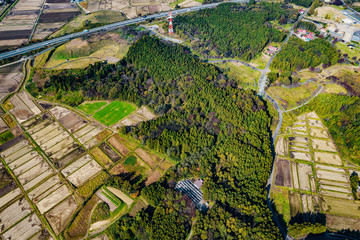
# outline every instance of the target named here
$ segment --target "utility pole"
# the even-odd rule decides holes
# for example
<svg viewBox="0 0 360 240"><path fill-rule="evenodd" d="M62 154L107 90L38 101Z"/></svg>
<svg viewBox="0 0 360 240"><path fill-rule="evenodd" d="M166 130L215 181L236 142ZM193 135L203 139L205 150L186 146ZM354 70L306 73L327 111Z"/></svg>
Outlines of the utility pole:
<svg viewBox="0 0 360 240"><path fill-rule="evenodd" d="M168 34L171 35L175 34L173 32L172 16L171 10L169 13L169 18L168 16L169 21L168 19L169 23Z"/></svg>

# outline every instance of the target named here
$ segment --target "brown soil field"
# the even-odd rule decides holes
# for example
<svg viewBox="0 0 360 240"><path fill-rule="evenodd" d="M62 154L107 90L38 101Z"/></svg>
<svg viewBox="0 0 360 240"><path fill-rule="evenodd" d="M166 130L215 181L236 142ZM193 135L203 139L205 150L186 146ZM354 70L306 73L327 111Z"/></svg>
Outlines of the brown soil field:
<svg viewBox="0 0 360 240"><path fill-rule="evenodd" d="M26 105L27 105L34 114L37 115L41 113L41 111L38 107L30 98L28 94L24 91L23 91L19 93L18 96L25 104Z"/></svg>
<svg viewBox="0 0 360 240"><path fill-rule="evenodd" d="M320 119L316 113L315 112L311 112L307 114L308 118L319 119Z"/></svg>
<svg viewBox="0 0 360 240"><path fill-rule="evenodd" d="M79 147L80 148L77 148L73 151L55 163L55 166L58 168L62 168L69 164L71 162L75 159L81 156L85 151L83 148Z"/></svg>
<svg viewBox="0 0 360 240"><path fill-rule="evenodd" d="M294 131L293 132L295 135L306 136L309 134L306 132L298 131Z"/></svg>
<svg viewBox="0 0 360 240"><path fill-rule="evenodd" d="M22 129L18 126L15 127L9 130L11 131L11 132L15 137L20 135L24 133L23 132Z"/></svg>
<svg viewBox="0 0 360 240"><path fill-rule="evenodd" d="M132 208L130 212L129 211L129 215L135 217L137 212L138 212L142 209L146 208L149 205L147 204L143 201L140 198Z"/></svg>
<svg viewBox="0 0 360 240"><path fill-rule="evenodd" d="M104 194L102 190L103 189L101 189L96 192L96 196L99 198L109 206L109 208L110 212L114 212L116 210L117 206L106 196Z"/></svg>
<svg viewBox="0 0 360 240"><path fill-rule="evenodd" d="M333 172L321 170L316 170L317 173L316 174L318 178L328 180L343 182L349 182L349 176L346 174L339 173L337 172Z"/></svg>
<svg viewBox="0 0 360 240"><path fill-rule="evenodd" d="M151 154L143 149L139 148L138 148L135 152L138 156L152 168L156 165L157 162L159 162L160 158L157 156L153 154Z"/></svg>
<svg viewBox="0 0 360 240"><path fill-rule="evenodd" d="M28 141L26 140L25 139L24 135L19 135L19 136L12 139L5 143L0 146L1 157L4 158L10 155L20 149L28 145Z"/></svg>
<svg viewBox="0 0 360 240"><path fill-rule="evenodd" d="M33 150L33 147L29 145L27 146L26 146L22 148L5 158L5 161L8 163L10 163L18 159L19 158L32 150Z"/></svg>
<svg viewBox="0 0 360 240"><path fill-rule="evenodd" d="M35 204L39 202L43 199L47 197L46 196L55 191L65 185L62 184L64 183L59 182L57 183L39 195L33 198L35 199L32 200Z"/></svg>
<svg viewBox="0 0 360 240"><path fill-rule="evenodd" d="M0 133L2 133L8 129L9 129L9 128L2 118L0 118Z"/></svg>
<svg viewBox="0 0 360 240"><path fill-rule="evenodd" d="M54 116L58 121L61 117L62 118L71 113L71 111L66 108L58 106L55 107L50 110L50 111Z"/></svg>
<svg viewBox="0 0 360 240"><path fill-rule="evenodd" d="M310 135L313 137L325 138L329 138L329 136L326 130L325 129L311 128L310 129Z"/></svg>
<svg viewBox="0 0 360 240"><path fill-rule="evenodd" d="M126 174L125 175L129 173L127 169L126 171L126 168L120 163L119 163L113 167L109 172L110 174L115 175L122 175Z"/></svg>
<svg viewBox="0 0 360 240"><path fill-rule="evenodd" d="M73 11L75 12L52 12L46 13L46 12L42 14L40 19L39 22L42 23L50 23L63 22L67 22L72 19L80 13L77 11Z"/></svg>
<svg viewBox="0 0 360 240"><path fill-rule="evenodd" d="M315 176L311 176L309 177L310 181L311 191L314 193L318 192L317 191L316 185Z"/></svg>
<svg viewBox="0 0 360 240"><path fill-rule="evenodd" d="M319 192L320 195L331 197L337 198L341 198L351 200L353 200L353 196L349 194L337 192L330 191L326 190L322 190L322 188Z"/></svg>
<svg viewBox="0 0 360 240"><path fill-rule="evenodd" d="M114 135L108 140L109 144L115 148L120 154L124 156L128 154L131 151L120 142L120 136L119 136L116 134Z"/></svg>
<svg viewBox="0 0 360 240"><path fill-rule="evenodd" d="M164 172L168 170L168 169L174 165L175 164L173 164L168 161L164 159L159 165L159 169Z"/></svg>
<svg viewBox="0 0 360 240"><path fill-rule="evenodd" d="M100 164L107 169L109 169L113 162L102 150L98 148L95 148L90 151L90 152L98 162Z"/></svg>
<svg viewBox="0 0 360 240"><path fill-rule="evenodd" d="M112 162L115 162L121 159L121 156L116 152L105 142L103 143L98 147L111 159Z"/></svg>
<svg viewBox="0 0 360 240"><path fill-rule="evenodd" d="M16 89L19 85L23 77L22 68L23 63L15 63L17 64L12 64L7 67L0 68L0 100L2 100L11 92L15 91ZM1 32L0 35L2 34Z"/></svg>
<svg viewBox="0 0 360 240"><path fill-rule="evenodd" d="M4 40L21 39L25 39L29 37L32 31L31 29L29 30L22 30L4 31L0 31L0 40Z"/></svg>
<svg viewBox="0 0 360 240"><path fill-rule="evenodd" d="M25 121L34 116L34 114L20 99L17 95L14 95L10 100L11 104L15 107L14 108L10 110L10 111L20 123Z"/></svg>
<svg viewBox="0 0 360 240"><path fill-rule="evenodd" d="M12 118L9 114L5 114L3 117L3 119L7 125L11 128L16 127L17 125L17 124Z"/></svg>
<svg viewBox="0 0 360 240"><path fill-rule="evenodd" d="M87 163L92 160L91 156L87 154L84 156L83 156L72 163L62 170L61 173L66 177L68 176Z"/></svg>
<svg viewBox="0 0 360 240"><path fill-rule="evenodd" d="M16 175L19 175L24 172L28 170L32 167L42 162L44 162L42 158L40 156L35 158L34 158L30 160L24 164L15 169L13 169L13 173Z"/></svg>
<svg viewBox="0 0 360 240"><path fill-rule="evenodd" d="M23 188L27 191L38 184L47 177L52 174L53 174L54 171L51 168L46 171L45 171L40 174L39 174L34 178L30 181L26 182L27 183L23 185Z"/></svg>
<svg viewBox="0 0 360 240"><path fill-rule="evenodd" d="M57 235L62 231L64 230L78 206L74 197L72 195L61 203L45 214L46 219L48 220L56 235Z"/></svg>
<svg viewBox="0 0 360 240"><path fill-rule="evenodd" d="M301 205L299 193L294 192L290 191L289 192L289 196L290 210L290 214L293 218L297 213L300 213L301 211Z"/></svg>
<svg viewBox="0 0 360 240"><path fill-rule="evenodd" d="M300 125L304 125L305 127L306 123L305 121L297 121L299 122L295 122L294 121L293 126L296 127ZM305 120L305 119L304 118L304 120Z"/></svg>
<svg viewBox="0 0 360 240"><path fill-rule="evenodd" d="M67 197L71 194L67 187L64 184L63 186L53 192L36 204L39 210L42 214L46 212L52 208Z"/></svg>
<svg viewBox="0 0 360 240"><path fill-rule="evenodd" d="M287 160L277 160L276 163L276 170L275 185L282 186L290 187L292 186L291 181L291 177L290 162Z"/></svg>
<svg viewBox="0 0 360 240"><path fill-rule="evenodd" d="M284 139L283 137L279 137L275 147L275 151L277 155L284 156Z"/></svg>
<svg viewBox="0 0 360 240"><path fill-rule="evenodd" d="M147 186L153 183L158 181L160 179L161 175L162 175L160 171L156 170L150 173L149 174L147 177L146 182L145 180L145 185Z"/></svg>
<svg viewBox="0 0 360 240"><path fill-rule="evenodd" d="M346 188L350 188L350 187L349 183L343 182L338 182L327 180L320 179L318 182L320 183L318 184L321 184L335 186Z"/></svg>
<svg viewBox="0 0 360 240"><path fill-rule="evenodd" d="M324 185L320 185L319 188L325 190L335 191L344 193L348 193L350 194L352 193L351 189L344 188L333 186Z"/></svg>
<svg viewBox="0 0 360 240"><path fill-rule="evenodd" d="M96 128L87 133L79 138L78 139L80 142L84 144L85 143L89 141L93 138L98 134L101 132L102 132L103 128L104 127L100 126Z"/></svg>
<svg viewBox="0 0 360 240"><path fill-rule="evenodd" d="M305 126L299 126L295 127L292 127L293 130L303 131L306 132L307 131L307 127Z"/></svg>
<svg viewBox="0 0 360 240"><path fill-rule="evenodd" d="M331 164L340 166L343 165L341 159L338 154L329 153L323 152L316 152L315 150L314 155L315 161L321 163Z"/></svg>
<svg viewBox="0 0 360 240"><path fill-rule="evenodd" d="M298 176L296 164L297 163L291 162L292 174L293 186L295 189L299 189L299 185Z"/></svg>
<svg viewBox="0 0 360 240"><path fill-rule="evenodd" d="M60 178L56 175L52 176L52 177L45 181L36 188L28 193L29 198L32 200L34 199L46 191L50 188L59 183L60 182Z"/></svg>
<svg viewBox="0 0 360 240"><path fill-rule="evenodd" d="M80 116L73 112L72 112L60 118L59 117L59 121L65 128L69 130L74 126L80 123L83 123L84 125L88 122L87 121L80 117Z"/></svg>
<svg viewBox="0 0 360 240"><path fill-rule="evenodd" d="M19 196L21 193L22 195L22 190L20 188L16 188L5 195L1 197L0 198L0 208L1 208L7 204L12 200Z"/></svg>
<svg viewBox="0 0 360 240"><path fill-rule="evenodd" d="M311 166L306 164L298 163L298 167L297 165L298 171L299 181L300 185L300 189L307 191L311 191L309 179L309 175L311 175L313 174Z"/></svg>
<svg viewBox="0 0 360 240"><path fill-rule="evenodd" d="M290 158L303 160L310 161L311 161L311 155L309 153L297 152L290 152Z"/></svg>
<svg viewBox="0 0 360 240"><path fill-rule="evenodd" d="M104 129L104 130L95 136L96 140L99 142L103 141L103 140L112 134L112 131L108 129Z"/></svg>
<svg viewBox="0 0 360 240"><path fill-rule="evenodd" d="M34 236L31 237L31 240L36 240L34 239L41 240L46 240L50 239L50 234L47 229L44 229L42 230L34 235Z"/></svg>
<svg viewBox="0 0 360 240"><path fill-rule="evenodd" d="M295 151L309 152L309 149L308 148L304 148L293 146L292 147L291 145L290 150Z"/></svg>
<svg viewBox="0 0 360 240"><path fill-rule="evenodd" d="M320 120L310 119L308 119L309 126L311 127L315 127L324 128L324 127Z"/></svg>
<svg viewBox="0 0 360 240"><path fill-rule="evenodd" d="M79 139L82 136L89 132L97 127L97 125L91 123L87 125L74 133L74 136Z"/></svg>
<svg viewBox="0 0 360 240"><path fill-rule="evenodd" d="M22 198L9 206L5 209L1 211L0 216L1 221L0 226L1 228L1 232L8 229L18 221L26 216L31 213L32 209L28 202L27 203L26 199Z"/></svg>
<svg viewBox="0 0 360 240"><path fill-rule="evenodd" d="M360 219L351 218L347 217L339 216L334 215L326 214L326 223L328 228L333 229L339 230L348 229L356 231L360 231Z"/></svg>
<svg viewBox="0 0 360 240"><path fill-rule="evenodd" d="M304 137L289 137L289 140L293 142L306 143L308 143L308 138Z"/></svg>
<svg viewBox="0 0 360 240"><path fill-rule="evenodd" d="M302 211L305 213L309 211L308 208L307 198L306 194L304 194L300 193L301 200L302 206Z"/></svg>
<svg viewBox="0 0 360 240"><path fill-rule="evenodd" d="M331 171L339 172L341 173L345 173L347 172L343 169L335 167L325 165L321 165L317 164L316 167L318 169L326 170Z"/></svg>
<svg viewBox="0 0 360 240"><path fill-rule="evenodd" d="M64 148L57 152L52 155L51 155L50 159L54 162L58 161L60 159L76 149L77 148L80 146L76 143L73 142L68 145L64 147Z"/></svg>
<svg viewBox="0 0 360 240"><path fill-rule="evenodd" d="M90 149L99 143L97 139L96 138L92 138L92 139L85 143L84 142L84 147L88 149Z"/></svg>
<svg viewBox="0 0 360 240"><path fill-rule="evenodd" d="M356 218L359 218L360 214L360 207L359 209L360 204L353 201L339 198L327 197L321 197L321 206L322 210L326 213Z"/></svg>
<svg viewBox="0 0 360 240"><path fill-rule="evenodd" d="M119 198L125 203L129 206L133 203L133 200L128 196L124 193L118 189L112 187L108 187L106 188Z"/></svg>
<svg viewBox="0 0 360 240"><path fill-rule="evenodd" d="M337 152L336 147L333 143L334 142L324 140L316 139L312 139L312 145L315 150L320 150L324 151Z"/></svg>
<svg viewBox="0 0 360 240"><path fill-rule="evenodd" d="M77 187L81 186L83 184L92 177L102 170L101 166L94 160L92 160L80 168L72 174L66 178Z"/></svg>
<svg viewBox="0 0 360 240"><path fill-rule="evenodd" d="M75 239L84 238L87 233L88 228L91 217L92 212L100 200L96 195L93 195L92 197L81 210L77 215L72 223L68 229L66 230L65 235L66 236L70 239Z"/></svg>
<svg viewBox="0 0 360 240"><path fill-rule="evenodd" d="M135 113L143 117L147 120L150 120L155 118L158 117L147 108L148 107L143 106L141 107L137 110L133 113Z"/></svg>
<svg viewBox="0 0 360 240"><path fill-rule="evenodd" d="M5 239L28 239L33 235L42 229L43 227L40 220L38 218L35 213L33 213L21 221L8 231L1 236Z"/></svg>

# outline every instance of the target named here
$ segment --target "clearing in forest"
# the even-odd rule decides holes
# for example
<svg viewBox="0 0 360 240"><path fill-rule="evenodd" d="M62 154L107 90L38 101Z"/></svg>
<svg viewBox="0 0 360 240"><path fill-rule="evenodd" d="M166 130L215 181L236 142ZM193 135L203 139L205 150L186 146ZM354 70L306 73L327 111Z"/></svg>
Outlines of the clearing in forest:
<svg viewBox="0 0 360 240"><path fill-rule="evenodd" d="M131 113L136 110L136 106L133 105L129 103L117 101L114 101L109 104L94 114L93 117L97 120L108 126L114 124Z"/></svg>

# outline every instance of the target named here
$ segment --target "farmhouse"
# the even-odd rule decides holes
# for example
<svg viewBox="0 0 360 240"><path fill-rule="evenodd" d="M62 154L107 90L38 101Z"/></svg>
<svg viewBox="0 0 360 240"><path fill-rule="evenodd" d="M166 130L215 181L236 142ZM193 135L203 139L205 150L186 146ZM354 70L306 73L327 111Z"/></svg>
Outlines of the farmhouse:
<svg viewBox="0 0 360 240"><path fill-rule="evenodd" d="M278 48L273 46L269 46L267 52L269 55L273 55L277 50L278 52Z"/></svg>

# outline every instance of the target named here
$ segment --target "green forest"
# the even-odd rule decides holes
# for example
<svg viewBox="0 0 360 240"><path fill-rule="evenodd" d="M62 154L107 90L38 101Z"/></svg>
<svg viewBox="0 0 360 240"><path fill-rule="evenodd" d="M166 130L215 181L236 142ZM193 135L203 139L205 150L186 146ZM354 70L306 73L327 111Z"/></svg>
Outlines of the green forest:
<svg viewBox="0 0 360 240"><path fill-rule="evenodd" d="M283 47L282 51L278 53L271 64L271 67L283 71L292 71L304 69L310 67L315 67L321 64L327 65L328 67L337 63L339 55L335 48L330 43L323 39L318 38L309 42L306 42L295 37L292 37L287 44Z"/></svg>
<svg viewBox="0 0 360 240"><path fill-rule="evenodd" d="M141 193L152 206L139 212L135 217L126 215L109 228L107 232L112 239L185 239L190 230L193 218L197 219L192 239L277 239L281 237L278 229L275 225L266 201L266 184L270 174L273 158L270 131L271 120L265 103L252 90L241 90L229 79L224 80L219 69L212 65L201 61L191 54L189 49L179 45L165 43L156 38L146 36L135 42L130 48L126 58L115 64L98 63L85 69L77 70L47 71L48 79L42 87L36 89L33 82L27 86L34 95L40 93L54 95L61 101L69 101L72 95L77 95L87 99L117 99L131 101L138 105L147 105L161 116L155 119L136 126L123 128L121 131L139 140L146 145L177 160L178 164L168 172L160 181L142 189ZM197 211L185 197L173 189L177 181L191 177L201 177L204 181L203 190L205 199L215 204L207 213ZM45 72L37 71L37 77L45 76Z"/></svg>
<svg viewBox="0 0 360 240"><path fill-rule="evenodd" d="M289 0L288 2L301 6L302 6L307 8L311 6L309 5L311 5L313 1L311 0Z"/></svg>
<svg viewBox="0 0 360 240"><path fill-rule="evenodd" d="M203 10L183 15L176 16L174 19L175 32L183 38L187 39L191 39L195 38L199 40L192 44L192 48L206 56L214 55L225 57L238 57L245 60L250 60L262 52L266 45L272 42L282 42L287 34L271 27L270 21L282 19L283 24L294 21L298 14L296 10L288 8L287 4L261 2L258 4L254 4L246 6L234 3L222 4L216 8Z"/></svg>

